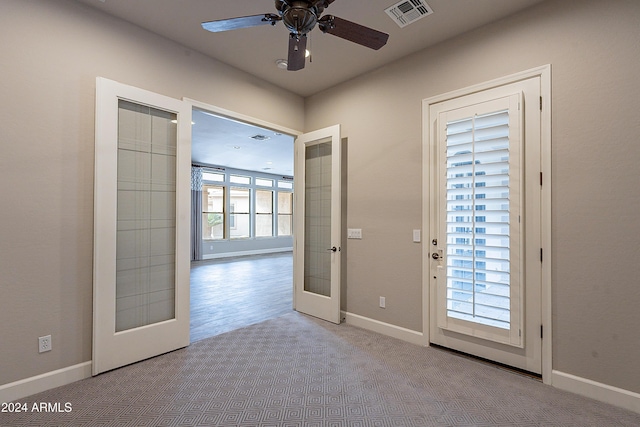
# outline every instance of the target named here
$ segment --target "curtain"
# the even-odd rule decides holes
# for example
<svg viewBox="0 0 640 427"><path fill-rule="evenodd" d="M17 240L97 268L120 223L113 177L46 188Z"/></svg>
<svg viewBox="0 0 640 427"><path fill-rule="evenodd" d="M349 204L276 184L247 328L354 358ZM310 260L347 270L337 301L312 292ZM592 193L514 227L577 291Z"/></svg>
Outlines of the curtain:
<svg viewBox="0 0 640 427"><path fill-rule="evenodd" d="M191 260L202 260L202 247L201 243L202 237L202 168L198 166L192 166L191 173Z"/></svg>

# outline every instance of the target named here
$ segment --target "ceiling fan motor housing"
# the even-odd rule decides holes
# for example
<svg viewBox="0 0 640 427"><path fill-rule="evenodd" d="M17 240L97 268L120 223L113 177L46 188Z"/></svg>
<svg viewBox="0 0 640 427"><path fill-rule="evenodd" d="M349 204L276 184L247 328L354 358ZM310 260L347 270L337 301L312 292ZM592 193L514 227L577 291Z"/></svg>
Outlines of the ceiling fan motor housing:
<svg viewBox="0 0 640 427"><path fill-rule="evenodd" d="M320 16L324 10L325 5L325 1L301 0L275 0L275 5L282 18L284 25L293 33L297 35L302 35L306 34L314 28Z"/></svg>

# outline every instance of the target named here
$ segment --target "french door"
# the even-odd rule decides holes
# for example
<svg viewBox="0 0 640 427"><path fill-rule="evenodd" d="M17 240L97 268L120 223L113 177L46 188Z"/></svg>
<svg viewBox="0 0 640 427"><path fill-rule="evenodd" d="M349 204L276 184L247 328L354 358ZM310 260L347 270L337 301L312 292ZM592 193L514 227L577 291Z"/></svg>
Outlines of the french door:
<svg viewBox="0 0 640 427"><path fill-rule="evenodd" d="M295 182L294 285L294 304L295 310L336 323L340 323L340 282L341 244L341 147L340 126L338 125L298 136L295 142Z"/></svg>
<svg viewBox="0 0 640 427"><path fill-rule="evenodd" d="M189 345L189 204L191 108L187 103L98 77L96 96L95 190L94 203L94 276L93 375Z"/></svg>
<svg viewBox="0 0 640 427"><path fill-rule="evenodd" d="M431 231L428 254L430 293L430 339L432 343L482 357L538 374L542 373L541 300L541 209L540 78L533 77L465 95L458 96L429 105L430 142L430 201L428 205Z"/></svg>

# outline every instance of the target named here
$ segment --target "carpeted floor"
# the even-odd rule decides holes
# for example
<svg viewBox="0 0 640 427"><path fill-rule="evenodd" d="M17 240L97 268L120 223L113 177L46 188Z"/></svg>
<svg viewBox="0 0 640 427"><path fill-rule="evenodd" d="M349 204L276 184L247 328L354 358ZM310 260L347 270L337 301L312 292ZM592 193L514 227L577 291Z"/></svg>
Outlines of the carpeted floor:
<svg viewBox="0 0 640 427"><path fill-rule="evenodd" d="M335 325L295 313L193 343L190 347L21 400L31 409L34 402L59 403L62 410L71 409L61 413L0 413L0 425L7 426L381 426L640 426L640 415L552 388L533 379L432 348L424 348L347 325Z"/></svg>

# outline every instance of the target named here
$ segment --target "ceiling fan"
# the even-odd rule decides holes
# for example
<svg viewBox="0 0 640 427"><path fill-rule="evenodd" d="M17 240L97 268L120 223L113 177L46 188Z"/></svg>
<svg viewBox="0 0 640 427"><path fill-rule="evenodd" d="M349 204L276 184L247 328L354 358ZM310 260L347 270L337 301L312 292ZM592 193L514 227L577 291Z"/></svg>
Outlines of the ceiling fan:
<svg viewBox="0 0 640 427"><path fill-rule="evenodd" d="M290 32L287 68L290 72L304 69L307 38L307 34L317 25L321 31L376 50L384 46L387 42L389 35L353 22L330 15L321 16L325 8L336 0L275 0L275 4L278 14L272 13L212 21L201 23L204 29L213 32L221 32L236 29L267 25L275 26L281 20Z"/></svg>

